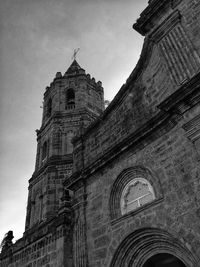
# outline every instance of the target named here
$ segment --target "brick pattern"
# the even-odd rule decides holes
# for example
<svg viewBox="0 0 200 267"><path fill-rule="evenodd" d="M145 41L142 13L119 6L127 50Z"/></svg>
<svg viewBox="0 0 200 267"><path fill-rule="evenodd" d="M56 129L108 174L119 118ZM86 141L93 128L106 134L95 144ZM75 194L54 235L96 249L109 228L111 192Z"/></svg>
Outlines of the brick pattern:
<svg viewBox="0 0 200 267"><path fill-rule="evenodd" d="M164 37L162 41L160 42L159 47L161 50L173 77L174 80L177 85L181 84L195 75L200 68L200 58L192 46L192 45L183 28L181 25L177 25L168 35Z"/></svg>
<svg viewBox="0 0 200 267"><path fill-rule="evenodd" d="M83 134L83 129L103 110L103 92L101 83L97 83L81 69L79 75L71 76L69 69L63 76L59 73L44 94L44 111L41 129L37 131L38 143L36 169L30 181L28 202L26 231L23 239L19 240L6 254L0 256L0 267L32 266L78 267L143 266L145 257L151 255L144 250L148 245L156 254L161 246L166 251L175 253L189 267L200 266L200 230L199 226L200 212L200 143L199 134L200 130L199 115L200 109L198 96L192 98L199 87L198 74L189 99L183 99L178 89L189 89L180 86L199 72L199 58L200 50L199 35L200 5L198 0L184 0L164 1L152 0L140 19L138 29L142 34L146 33L145 47L142 53L146 58L140 61L140 66L132 74L120 91L120 99L116 97L107 112ZM128 181L138 174L148 180L154 188L156 200L123 216L120 211L119 198ZM60 198L63 190L62 183L65 180L73 191L73 220L71 215L61 223ZM75 138L74 165L74 173L71 177L72 161L65 148L68 132L82 134L81 138ZM66 89L71 88L75 89L77 113L65 108ZM138 131L141 135L138 143L131 142L130 137L134 139L134 135L145 123L149 128L148 136ZM171 103L169 108L159 109L168 97L177 91L182 102L178 104L177 95L167 103ZM48 157L44 161L41 157L41 146L48 140ZM48 115L47 102L52 98L52 117ZM125 146L121 146L128 136L130 143ZM72 210L61 207L69 215ZM46 227L40 222L46 219ZM158 12L152 9L158 5ZM122 175L129 170L129 175ZM107 155L114 156L108 160ZM41 217L38 221L38 213ZM95 160L98 164L94 165ZM77 180L73 181L74 176Z"/></svg>
<svg viewBox="0 0 200 267"><path fill-rule="evenodd" d="M161 137L142 150L135 153L131 150L120 157L103 169L102 169L90 178L91 182L87 188L87 229L89 258L91 266L108 266L120 242L130 233L140 228L149 227L153 227L166 230L174 236L178 235L178 238L186 240L190 245L191 250L198 256L200 252L199 250L200 246L200 235L198 230L199 226L198 222L199 210L199 179L200 171L199 158L194 146L186 137L181 125ZM109 202L112 185L123 170L139 165L148 168L153 174L152 180L158 179L160 185L160 193L164 195L164 200L145 209L138 209L138 212L134 212L126 216L122 216L121 219L112 224L110 218ZM156 185L153 187L158 190Z"/></svg>
<svg viewBox="0 0 200 267"><path fill-rule="evenodd" d="M24 247L24 240L22 239L17 241L13 248L13 254L12 259L5 259L0 262L0 267L24 267L22 266L30 267L34 267L47 266L51 267L56 266L64 266L64 252L63 250L64 244L65 228L60 226L54 234L48 234L36 241L29 244Z"/></svg>

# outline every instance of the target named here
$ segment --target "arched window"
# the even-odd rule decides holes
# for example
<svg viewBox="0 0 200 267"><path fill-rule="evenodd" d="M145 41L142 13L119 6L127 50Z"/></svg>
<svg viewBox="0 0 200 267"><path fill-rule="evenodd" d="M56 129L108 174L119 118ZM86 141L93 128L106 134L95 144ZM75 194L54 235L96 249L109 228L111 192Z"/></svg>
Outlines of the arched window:
<svg viewBox="0 0 200 267"><path fill-rule="evenodd" d="M42 160L44 160L47 156L47 152L48 146L47 145L47 141L45 141L42 147Z"/></svg>
<svg viewBox="0 0 200 267"><path fill-rule="evenodd" d="M47 117L50 117L52 113L52 99L50 98L47 103Z"/></svg>
<svg viewBox="0 0 200 267"><path fill-rule="evenodd" d="M155 199L155 195L152 187L148 181L146 179L142 178L136 178L132 180L125 186L125 187L122 192L120 204L121 208L121 211L122 215L123 215L140 207L150 202L151 202Z"/></svg>
<svg viewBox="0 0 200 267"><path fill-rule="evenodd" d="M142 166L136 166L123 170L116 178L111 189L109 203L110 217L113 222L116 220L121 219L123 216L132 212L139 212L143 206L149 207L149 205L145 205L151 203L154 205L160 202L163 198L163 193L160 184L159 179L157 174Z"/></svg>
<svg viewBox="0 0 200 267"><path fill-rule="evenodd" d="M75 93L73 89L68 89L66 93L66 103L65 108L68 109L74 109L75 107Z"/></svg>

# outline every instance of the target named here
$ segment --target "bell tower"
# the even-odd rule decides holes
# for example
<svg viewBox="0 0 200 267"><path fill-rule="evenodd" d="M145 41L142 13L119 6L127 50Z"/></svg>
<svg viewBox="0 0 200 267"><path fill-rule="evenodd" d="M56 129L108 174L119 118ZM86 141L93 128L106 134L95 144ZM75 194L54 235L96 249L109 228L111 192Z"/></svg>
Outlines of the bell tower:
<svg viewBox="0 0 200 267"><path fill-rule="evenodd" d="M42 124L40 129L36 130L37 134L37 149L35 170L29 182L29 190L25 231L50 220L57 216L63 191L63 181L72 174L73 156L73 149L72 138L77 134L81 127L85 127L98 117L104 109L104 98L102 84L100 81L96 82L89 74L86 74L84 69L80 67L76 60L74 60L63 76L61 72L57 72L53 82L46 89L44 95Z"/></svg>

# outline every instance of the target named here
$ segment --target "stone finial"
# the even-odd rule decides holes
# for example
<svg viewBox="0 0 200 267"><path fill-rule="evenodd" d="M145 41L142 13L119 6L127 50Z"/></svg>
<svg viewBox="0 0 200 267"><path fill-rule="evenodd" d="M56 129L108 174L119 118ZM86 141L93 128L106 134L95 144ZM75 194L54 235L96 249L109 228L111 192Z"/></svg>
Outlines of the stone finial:
<svg viewBox="0 0 200 267"><path fill-rule="evenodd" d="M55 78L62 78L62 76L61 72L57 72Z"/></svg>
<svg viewBox="0 0 200 267"><path fill-rule="evenodd" d="M97 85L101 87L102 86L102 82L100 80L99 82L98 80Z"/></svg>
<svg viewBox="0 0 200 267"><path fill-rule="evenodd" d="M88 79L92 79L91 78L90 74L88 74L86 75Z"/></svg>
<svg viewBox="0 0 200 267"><path fill-rule="evenodd" d="M12 246L13 243L12 240L14 238L13 233L13 231L8 231L5 235L4 239L2 241L0 247L1 245L2 251L2 252L6 250L7 249Z"/></svg>

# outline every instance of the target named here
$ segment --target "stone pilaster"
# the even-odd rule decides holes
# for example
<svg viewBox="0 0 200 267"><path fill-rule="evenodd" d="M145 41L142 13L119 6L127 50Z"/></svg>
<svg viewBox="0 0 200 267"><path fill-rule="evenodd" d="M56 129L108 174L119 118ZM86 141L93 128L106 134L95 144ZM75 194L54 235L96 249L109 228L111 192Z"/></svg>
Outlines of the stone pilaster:
<svg viewBox="0 0 200 267"><path fill-rule="evenodd" d="M74 211L74 232L73 236L74 254L74 263L75 267L84 267L88 266L87 246L86 229L86 219L85 212L86 200L86 196L84 188L82 188L77 191L81 191L81 194L75 199L75 203L73 207Z"/></svg>

